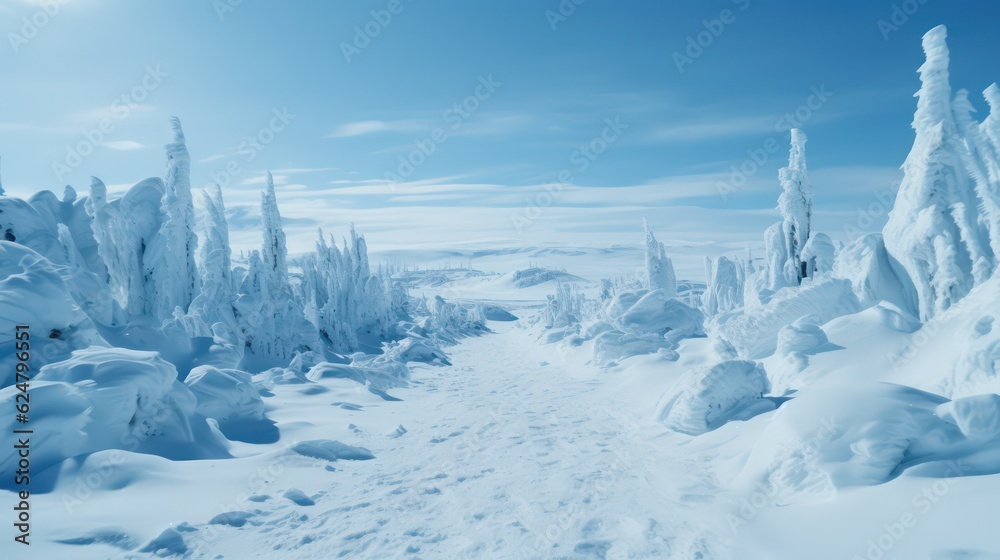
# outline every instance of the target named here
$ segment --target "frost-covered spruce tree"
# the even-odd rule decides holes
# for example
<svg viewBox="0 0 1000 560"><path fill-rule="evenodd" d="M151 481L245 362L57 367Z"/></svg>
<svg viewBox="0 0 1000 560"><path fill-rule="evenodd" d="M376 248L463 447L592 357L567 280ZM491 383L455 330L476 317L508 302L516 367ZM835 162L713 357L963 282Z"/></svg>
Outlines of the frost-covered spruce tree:
<svg viewBox="0 0 1000 560"><path fill-rule="evenodd" d="M208 330L198 335L206 336L214 333L227 338L238 331L233 304L236 300L236 287L232 269L229 231L221 189L217 185L212 192L202 191L204 211L204 238L199 251L199 266L201 273L201 291L191 304L192 313L196 314ZM225 332L215 332L222 328Z"/></svg>
<svg viewBox="0 0 1000 560"><path fill-rule="evenodd" d="M962 88L957 92L953 101L953 109L958 130L964 141L964 149L960 150L965 168L970 176L981 207L980 219L985 226L990 255L978 261L972 272L976 283L980 283L990 276L995 266L996 256L1000 254L1000 153L990 137L990 128L997 125L995 111L1000 109L996 106L1000 92L995 91L995 84L983 92L991 108L991 112L984 123L977 122L973 116L975 110L968 98L968 91Z"/></svg>
<svg viewBox="0 0 1000 560"><path fill-rule="evenodd" d="M977 213L980 203L966 165L969 160L965 140L960 134L953 109L949 79L949 53L946 42L946 29L939 25L924 36L922 45L927 59L919 70L921 84L913 125L916 137L911 151L903 165L904 177L883 233L886 248L899 272L908 275L915 287L916 304L921 320L926 320L945 310L968 293L976 282L985 278L993 268L988 234Z"/></svg>
<svg viewBox="0 0 1000 560"><path fill-rule="evenodd" d="M158 178L147 179L135 185L120 198L112 201L108 200L106 187L103 182L95 177L92 181L89 195L85 203L86 210L91 219L91 227L97 246L98 255L104 263L112 296L126 313L126 317L149 316L154 314L156 287L153 279L147 275L145 263L148 258L149 244L158 236L162 218L160 207L163 191L163 181Z"/></svg>
<svg viewBox="0 0 1000 560"><path fill-rule="evenodd" d="M268 172L265 190L262 194L261 210L263 229L263 240L261 252L252 251L247 274L240 287L235 307L236 317L245 347L241 369L259 370L278 365L287 365L297 352L313 351L319 348L317 333L312 324L306 319L302 308L294 298L287 269L287 251L272 176Z"/></svg>
<svg viewBox="0 0 1000 560"><path fill-rule="evenodd" d="M650 290L663 290L666 296L671 298L676 296L676 278L672 262L666 254L664 245L656 240L645 219L643 223L646 237L645 242L645 255L646 277L645 287Z"/></svg>
<svg viewBox="0 0 1000 560"><path fill-rule="evenodd" d="M812 198L811 186L806 165L805 146L808 137L800 130L793 128L791 132L791 144L788 166L779 170L779 180L783 190L778 200L778 208L783 218L782 226L783 240L787 260L783 264L783 273L787 283L794 285L799 284L808 271L801 253L809 238L811 230Z"/></svg>
<svg viewBox="0 0 1000 560"><path fill-rule="evenodd" d="M331 237L329 245L320 230L315 253L306 257L302 263L303 274L302 291L303 305L307 311L307 317L318 329L321 337L339 352L351 352L359 349L362 340L367 339L370 346L391 337L394 319L403 307L406 294L398 291L387 275L371 273L364 237L358 235L352 223L349 244L346 239L341 251Z"/></svg>
<svg viewBox="0 0 1000 560"><path fill-rule="evenodd" d="M144 260L145 274L151 281L153 288L154 316L162 320L170 318L177 307L186 312L200 289L200 277L195 263L198 240L195 231L195 223L190 181L190 159L179 119L173 116L170 120L175 140L166 145L167 167L161 208L162 222L158 235L150 241L147 256Z"/></svg>
<svg viewBox="0 0 1000 560"><path fill-rule="evenodd" d="M702 295L703 308L706 315L712 316L733 310L743 306L744 286L744 271L736 262L722 255L713 261L709 258L710 268L706 290Z"/></svg>

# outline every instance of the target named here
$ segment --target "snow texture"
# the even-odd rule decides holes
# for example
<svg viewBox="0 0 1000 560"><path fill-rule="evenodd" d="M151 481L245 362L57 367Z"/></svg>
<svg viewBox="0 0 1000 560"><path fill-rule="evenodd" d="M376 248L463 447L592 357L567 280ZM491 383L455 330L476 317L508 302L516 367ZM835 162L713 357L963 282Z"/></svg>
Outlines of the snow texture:
<svg viewBox="0 0 1000 560"><path fill-rule="evenodd" d="M761 365L752 361L734 360L694 370L679 380L680 390L665 393L656 415L657 419L672 430L690 435L698 435L717 428L734 418L745 418L774 408L772 401L762 399L771 389L766 373Z"/></svg>

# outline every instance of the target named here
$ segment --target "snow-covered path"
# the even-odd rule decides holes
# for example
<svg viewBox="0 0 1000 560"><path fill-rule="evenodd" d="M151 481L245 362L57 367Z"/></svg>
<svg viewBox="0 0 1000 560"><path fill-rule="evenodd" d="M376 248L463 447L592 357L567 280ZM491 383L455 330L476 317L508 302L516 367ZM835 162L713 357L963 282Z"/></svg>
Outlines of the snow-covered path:
<svg viewBox="0 0 1000 560"><path fill-rule="evenodd" d="M386 437L384 430L366 427L365 410L357 412L355 444L367 447L378 457L372 461L339 461L325 489L303 488L307 494L317 491L315 506L300 506L279 497L264 501L252 522L240 528L226 528L213 545L195 548L206 557L266 557L280 549L287 558L388 558L409 556L423 558L697 558L699 550L718 558L710 537L684 522L686 501L698 502L682 490L695 485L698 468L671 458L668 449L648 441L663 431L649 422L642 423L627 407L608 398L596 373L544 362L542 349L518 325L493 323L496 333L470 339L451 349L452 367L417 369L414 378L422 384L397 392L405 401L384 403L384 422L403 425L408 432L396 438Z"/></svg>

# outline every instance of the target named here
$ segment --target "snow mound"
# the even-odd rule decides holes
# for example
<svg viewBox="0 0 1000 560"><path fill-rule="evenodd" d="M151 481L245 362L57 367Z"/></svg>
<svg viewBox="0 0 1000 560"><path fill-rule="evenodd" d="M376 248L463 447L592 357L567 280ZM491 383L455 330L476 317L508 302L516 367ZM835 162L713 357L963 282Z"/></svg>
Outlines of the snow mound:
<svg viewBox="0 0 1000 560"><path fill-rule="evenodd" d="M259 393L253 385L251 374L237 370L221 370L211 366L200 366L193 369L184 382L197 399L196 411L208 418L212 418L222 422L239 419L264 419L264 406Z"/></svg>
<svg viewBox="0 0 1000 560"><path fill-rule="evenodd" d="M68 358L73 350L105 343L86 314L76 305L58 268L45 258L28 247L0 240L0 332L4 333L0 345L0 388L14 383L17 348L14 339L18 325L29 325L30 366L35 370L48 363Z"/></svg>
<svg viewBox="0 0 1000 560"><path fill-rule="evenodd" d="M887 301L912 313L916 313L916 304L912 297L915 291L908 276L896 274L896 268L892 264L894 260L886 251L882 235L877 233L872 233L858 238L837 253L833 265L833 273L835 277L847 279L851 282L851 287L862 306L869 307Z"/></svg>
<svg viewBox="0 0 1000 560"><path fill-rule="evenodd" d="M63 249L58 237L55 220L40 213L37 209L27 202L21 199L4 196L0 198L0 240L8 242L15 242L31 249L50 260L58 262L63 260Z"/></svg>
<svg viewBox="0 0 1000 560"><path fill-rule="evenodd" d="M985 393L1000 393L1000 329L995 321L999 314L995 303L1000 300L1000 276L995 276L975 288L967 296L945 311L936 316L910 335L903 345L893 350L891 357L894 369L906 375L907 383L922 389L939 393L951 399ZM925 364L933 364L937 367L920 367Z"/></svg>
<svg viewBox="0 0 1000 560"><path fill-rule="evenodd" d="M994 394L982 394L962 398L940 405L936 410L937 415L947 422L956 425L969 440L977 442L985 442L1000 439L1000 395Z"/></svg>
<svg viewBox="0 0 1000 560"><path fill-rule="evenodd" d="M300 442L293 446L292 450L300 455L334 462L340 459L351 460L370 460L376 457L366 448L350 446L338 441L325 440L312 440Z"/></svg>
<svg viewBox="0 0 1000 560"><path fill-rule="evenodd" d="M673 336L685 337L702 333L702 326L704 321L703 314L699 311L670 296L662 290L653 290L644 295L622 314L619 325L627 332L636 333L658 333L665 334L672 331L677 331Z"/></svg>
<svg viewBox="0 0 1000 560"><path fill-rule="evenodd" d="M828 337L821 327L817 324L820 320L816 315L808 315L798 319L790 325L782 328L778 333L777 354L785 356L794 353L808 353L816 350L829 342Z"/></svg>
<svg viewBox="0 0 1000 560"><path fill-rule="evenodd" d="M610 330L597 335L594 340L594 359L597 364L603 366L610 366L623 359L634 356L656 353L662 350L666 359L673 361L679 358L674 350L675 344L656 333L625 333L615 330Z"/></svg>
<svg viewBox="0 0 1000 560"><path fill-rule="evenodd" d="M204 417L214 419L218 424L219 429L228 439L252 443L270 443L278 440L279 434L275 424L265 417L264 404L250 374L242 371L229 369L221 370L211 366L200 366L193 369L184 382L197 399L196 411Z"/></svg>
<svg viewBox="0 0 1000 560"><path fill-rule="evenodd" d="M518 288L530 288L548 282L558 282L562 283L573 282L587 283L584 279L574 275L561 271L535 267L513 272L510 277L510 282L513 287Z"/></svg>
<svg viewBox="0 0 1000 560"><path fill-rule="evenodd" d="M517 321L518 317L514 315L502 307L495 305L491 305L483 305L482 312L485 319L492 321L500 321L504 322Z"/></svg>
<svg viewBox="0 0 1000 560"><path fill-rule="evenodd" d="M748 359L759 359L769 356L777 349L778 335L783 327L806 315L815 315L818 325L840 316L858 312L862 308L851 288L850 282L842 279L829 279L817 282L804 284L797 288L785 288L778 291L764 304L727 318L719 327L718 333L731 344L741 357Z"/></svg>
<svg viewBox="0 0 1000 560"><path fill-rule="evenodd" d="M388 373L384 369L344 364L339 364L327 362L323 362L311 368L304 376L310 381L316 382L326 379L336 378L347 379L382 390L389 388L405 386L406 381Z"/></svg>
<svg viewBox="0 0 1000 560"><path fill-rule="evenodd" d="M679 379L680 391L673 390L665 394L658 409L656 419L674 431L692 435L699 435L715 429L731 420L743 419L774 408L773 402L762 397L770 390L769 381L762 365L752 361L733 360L694 370Z"/></svg>
<svg viewBox="0 0 1000 560"><path fill-rule="evenodd" d="M47 365L35 375L32 385L33 402L31 420L35 441L43 442L37 456L33 453L33 467L40 471L67 458L107 449L122 449L159 455L174 460L227 457L224 442L196 412L197 400L190 390L178 381L175 368L155 353L114 348L92 347L74 352L68 360ZM9 387L0 392L0 401L12 408L17 388ZM16 463L16 450L0 455L0 465L5 468ZM3 422L7 425L15 420L9 415ZM8 433L14 426L4 425Z"/></svg>
<svg viewBox="0 0 1000 560"><path fill-rule="evenodd" d="M404 364L411 362L415 362L442 365L451 365L445 353L438 347L429 341L409 337L385 345L385 356L389 359Z"/></svg>
<svg viewBox="0 0 1000 560"><path fill-rule="evenodd" d="M242 511L232 511L219 514L212 518L209 522L210 525L225 525L235 527L241 527L245 525L250 518L255 516L254 512Z"/></svg>
<svg viewBox="0 0 1000 560"><path fill-rule="evenodd" d="M736 481L737 485L758 488L762 485L779 505L804 500L823 500L832 498L840 488L881 484L916 466L931 476L952 476L996 472L1000 467L1000 457L982 442L996 442L1000 433L1000 410L997 395L985 395L949 402L943 397L908 387L884 383L860 386L811 388L785 404L769 419Z"/></svg>
<svg viewBox="0 0 1000 560"><path fill-rule="evenodd" d="M315 505L315 501L300 490L295 488L291 488L282 495L287 499L300 506L310 506Z"/></svg>
<svg viewBox="0 0 1000 560"><path fill-rule="evenodd" d="M172 556L183 556L188 552L188 548L183 537L180 532L172 528L168 528L139 551L148 553L163 557Z"/></svg>

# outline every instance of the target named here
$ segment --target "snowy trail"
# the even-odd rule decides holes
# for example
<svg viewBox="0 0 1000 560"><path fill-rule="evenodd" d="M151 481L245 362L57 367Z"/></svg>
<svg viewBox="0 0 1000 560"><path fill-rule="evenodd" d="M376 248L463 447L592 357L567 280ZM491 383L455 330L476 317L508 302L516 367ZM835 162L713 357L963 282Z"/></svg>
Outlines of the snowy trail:
<svg viewBox="0 0 1000 560"><path fill-rule="evenodd" d="M670 458L669 447L649 442L663 429L636 420L626 406L608 399L592 372L576 372L557 364L545 364L536 342L515 324L493 324L497 333L469 339L450 350L454 367L419 369L414 378L423 384L399 393L405 401L386 403L385 413L409 431L398 438L387 438L384 431L365 431L363 413L357 416L359 442L377 455L375 461L340 461L314 506L299 506L280 498L262 502L257 516L243 528L224 527L222 539L196 551L206 557L265 557L279 550L287 557L306 558L362 557L469 558L676 558L719 557L710 537L685 523L684 487L705 486L696 466Z"/></svg>

